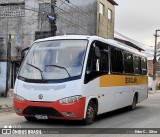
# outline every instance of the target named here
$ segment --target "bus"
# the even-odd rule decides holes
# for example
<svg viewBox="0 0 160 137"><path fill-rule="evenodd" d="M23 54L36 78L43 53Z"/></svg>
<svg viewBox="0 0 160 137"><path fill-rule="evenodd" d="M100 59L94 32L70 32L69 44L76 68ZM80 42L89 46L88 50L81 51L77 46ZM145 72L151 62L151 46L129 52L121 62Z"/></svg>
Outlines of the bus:
<svg viewBox="0 0 160 137"><path fill-rule="evenodd" d="M147 61L147 57L138 50L114 40L110 39L106 39L96 36L72 35L66 35L64 36L58 36L42 39L35 41L29 50L22 63L15 83L13 104L16 114L23 116L29 121L41 119L54 119L77 120L81 120L88 125L93 123L97 115L118 109L129 106L133 111L136 107L136 104L148 98L148 92Z"/></svg>

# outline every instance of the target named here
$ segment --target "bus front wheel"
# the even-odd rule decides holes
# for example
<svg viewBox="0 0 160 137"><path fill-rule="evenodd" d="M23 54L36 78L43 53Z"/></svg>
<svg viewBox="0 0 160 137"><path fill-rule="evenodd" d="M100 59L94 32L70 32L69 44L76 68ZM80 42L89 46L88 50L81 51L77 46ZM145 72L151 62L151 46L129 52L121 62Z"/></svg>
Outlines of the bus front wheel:
<svg viewBox="0 0 160 137"><path fill-rule="evenodd" d="M96 115L96 109L97 111L96 107L97 108L96 104L92 101L90 101L87 108L86 114L86 118L84 119L84 123L85 125L89 125L93 123L95 119Z"/></svg>

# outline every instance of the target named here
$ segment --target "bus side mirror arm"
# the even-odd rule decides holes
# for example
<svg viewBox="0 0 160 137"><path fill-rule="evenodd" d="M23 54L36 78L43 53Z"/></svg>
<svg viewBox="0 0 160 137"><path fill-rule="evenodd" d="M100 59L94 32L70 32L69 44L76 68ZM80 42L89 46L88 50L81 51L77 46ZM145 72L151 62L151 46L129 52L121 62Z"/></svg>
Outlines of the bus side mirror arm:
<svg viewBox="0 0 160 137"><path fill-rule="evenodd" d="M100 60L101 59L97 59L96 62L96 71L99 72L100 71L99 67L100 63L99 64Z"/></svg>

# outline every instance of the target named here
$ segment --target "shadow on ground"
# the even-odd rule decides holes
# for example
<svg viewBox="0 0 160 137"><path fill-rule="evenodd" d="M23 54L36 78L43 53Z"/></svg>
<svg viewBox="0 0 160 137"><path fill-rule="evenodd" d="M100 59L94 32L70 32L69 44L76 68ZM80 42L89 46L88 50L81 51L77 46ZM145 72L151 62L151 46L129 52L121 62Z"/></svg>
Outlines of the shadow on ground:
<svg viewBox="0 0 160 137"><path fill-rule="evenodd" d="M46 125L59 125L72 126L70 127L75 126L79 126L77 127L82 126L84 126L84 123L82 121L78 120L62 120L50 119L48 120L41 120L31 121L33 122L29 121L24 122L27 123L38 123ZM113 111L102 114L97 116L95 120L95 124L97 121L105 120L109 118L115 117L121 115L126 114L131 112L131 109L128 107L127 107ZM143 107L144 106L137 106L136 110L132 110L135 111Z"/></svg>

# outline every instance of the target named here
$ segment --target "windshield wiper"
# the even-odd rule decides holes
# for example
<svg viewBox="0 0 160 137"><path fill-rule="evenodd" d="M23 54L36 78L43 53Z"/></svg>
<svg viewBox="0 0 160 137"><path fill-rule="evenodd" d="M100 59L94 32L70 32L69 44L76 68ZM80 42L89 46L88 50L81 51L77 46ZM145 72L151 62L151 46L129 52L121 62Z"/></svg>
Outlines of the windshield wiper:
<svg viewBox="0 0 160 137"><path fill-rule="evenodd" d="M66 68L61 66L55 65L44 65L46 66L50 66L60 68L60 69L64 69L67 73L70 78L71 76Z"/></svg>
<svg viewBox="0 0 160 137"><path fill-rule="evenodd" d="M26 64L34 68L35 68L40 71L42 80L44 80L43 75L43 71L39 68L31 64L28 63Z"/></svg>

